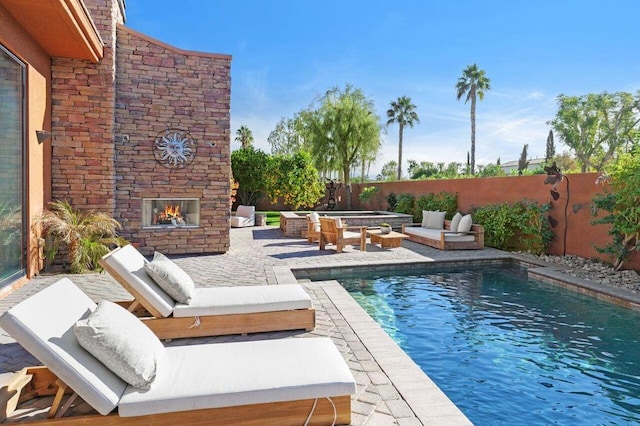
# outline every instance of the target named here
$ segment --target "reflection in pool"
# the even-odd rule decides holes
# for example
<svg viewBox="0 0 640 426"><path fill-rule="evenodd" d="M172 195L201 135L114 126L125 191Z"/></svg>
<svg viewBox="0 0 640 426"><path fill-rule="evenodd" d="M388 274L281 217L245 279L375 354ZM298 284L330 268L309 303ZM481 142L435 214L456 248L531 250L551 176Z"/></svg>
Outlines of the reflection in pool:
<svg viewBox="0 0 640 426"><path fill-rule="evenodd" d="M640 422L640 313L548 284L527 279L526 271L516 268L484 267L463 270L430 269L401 276L382 275L340 280L360 304L437 384L474 423L479 425L496 424L622 424Z"/></svg>

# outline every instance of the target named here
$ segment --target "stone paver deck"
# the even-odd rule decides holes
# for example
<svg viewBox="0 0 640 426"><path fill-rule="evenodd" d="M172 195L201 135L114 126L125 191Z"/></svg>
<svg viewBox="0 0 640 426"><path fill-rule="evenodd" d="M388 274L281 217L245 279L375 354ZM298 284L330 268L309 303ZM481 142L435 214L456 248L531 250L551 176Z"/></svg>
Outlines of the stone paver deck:
<svg viewBox="0 0 640 426"><path fill-rule="evenodd" d="M165 344L176 345L283 338L303 338L317 336L328 336L333 340L350 366L357 383L357 393L352 399L352 425L467 425L471 423L420 369L357 304L336 281L319 281L300 280L313 299L317 317L317 327L311 332L282 332L194 339L176 339ZM441 251L407 241L400 248L384 249L369 243L366 252L361 252L355 247L349 245L341 255L332 250L320 251L317 244L308 244L306 240L284 237L279 228L261 227L231 229L231 248L226 254L182 257L173 259L192 276L198 287L214 286L280 284L298 282L290 270L352 266L378 267L386 263L409 263L439 261L455 261L466 262L473 259L501 259L512 255L489 248L479 251ZM131 299L127 292L106 273L79 275L42 275L0 300L0 314L27 297L65 276L69 277L94 300L118 300ZM15 372L26 366L40 364L0 328L0 379L4 382Z"/></svg>

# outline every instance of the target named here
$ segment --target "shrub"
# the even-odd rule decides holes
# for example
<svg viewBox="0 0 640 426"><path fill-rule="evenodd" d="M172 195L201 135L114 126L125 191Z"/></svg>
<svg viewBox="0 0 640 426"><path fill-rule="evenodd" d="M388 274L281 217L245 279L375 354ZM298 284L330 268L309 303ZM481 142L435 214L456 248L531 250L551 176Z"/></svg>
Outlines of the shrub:
<svg viewBox="0 0 640 426"><path fill-rule="evenodd" d="M535 202L523 200L512 204L506 203L491 204L472 210L474 222L483 225L485 229L485 242L487 246L509 251L519 251L540 254L544 253L552 239L553 235L546 216L549 209L548 205L539 205Z"/></svg>
<svg viewBox="0 0 640 426"><path fill-rule="evenodd" d="M395 193L391 192L392 193L389 193L386 199L387 199L388 208L386 209L389 211L395 211L398 201L397 196Z"/></svg>
<svg viewBox="0 0 640 426"><path fill-rule="evenodd" d="M446 217L447 219L451 219L458 209L458 198L457 194L454 194L443 191L437 194L433 193L420 196L415 203L415 211L413 212L414 222L420 222L422 219L422 210L439 211L443 211L447 212Z"/></svg>
<svg viewBox="0 0 640 426"><path fill-rule="evenodd" d="M393 211L397 213L411 214L413 215L415 204L415 199L413 195L408 193L403 193L405 194L400 194L397 198L397 202L396 206Z"/></svg>
<svg viewBox="0 0 640 426"><path fill-rule="evenodd" d="M603 195L597 195L593 201L593 216L597 215L600 210L608 213L604 216L594 220L594 224L610 224L609 234L612 238L611 242L604 247L595 247L600 252L610 255L617 270L621 269L625 261L632 252L640 250L640 147L631 152L621 155L616 162L607 169L610 186Z"/></svg>

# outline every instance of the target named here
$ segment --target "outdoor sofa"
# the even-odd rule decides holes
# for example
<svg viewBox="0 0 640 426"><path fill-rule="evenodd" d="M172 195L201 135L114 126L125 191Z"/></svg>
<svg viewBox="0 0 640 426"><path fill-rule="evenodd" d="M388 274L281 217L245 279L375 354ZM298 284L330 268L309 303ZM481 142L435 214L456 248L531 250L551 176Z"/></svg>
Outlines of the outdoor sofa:
<svg viewBox="0 0 640 426"><path fill-rule="evenodd" d="M356 385L348 366L331 340L327 338L295 338L260 341L164 347L158 338L138 319L119 305L104 301L97 305L66 277L12 307L0 317L0 326L45 366L24 368L0 392L6 418L21 402L42 396L55 395L45 424L81 425L153 425L258 424L299 425L310 419L310 424L350 424L350 395L355 393ZM99 414L79 414L80 409L66 412L77 403L78 396Z"/></svg>
<svg viewBox="0 0 640 426"><path fill-rule="evenodd" d="M423 219L422 223L402 224L402 233L409 236L409 240L415 242L442 250L484 249L484 227L481 225L473 224L471 215L462 216L459 212L450 220L444 220L445 212L423 211Z"/></svg>
<svg viewBox="0 0 640 426"><path fill-rule="evenodd" d="M261 332L304 329L309 332L315 328L315 310L310 297L302 286L296 284L278 285L256 285L203 288L199 287L193 288L191 300L185 303L179 302L160 286L147 272L150 262L131 244L112 251L101 258L100 263L103 268L134 297L133 301L119 302L125 307L138 315L159 338L165 339L253 333ZM177 272L186 280L190 280L186 273L173 264Z"/></svg>

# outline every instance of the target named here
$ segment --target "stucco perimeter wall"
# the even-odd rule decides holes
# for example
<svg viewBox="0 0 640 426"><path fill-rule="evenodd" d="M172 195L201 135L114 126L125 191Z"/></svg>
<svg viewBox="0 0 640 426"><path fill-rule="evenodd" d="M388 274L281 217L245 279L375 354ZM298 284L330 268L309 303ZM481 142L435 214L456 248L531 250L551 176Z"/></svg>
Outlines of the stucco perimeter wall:
<svg viewBox="0 0 640 426"><path fill-rule="evenodd" d="M230 72L231 56L180 50L125 27L117 26L117 89L115 146L116 150L116 215L123 224L123 236L140 245L142 252L149 253L155 250L172 254L226 252L229 247L230 147ZM196 229L143 229L141 215L143 198L161 198L198 198L200 202L200 226ZM188 132L198 145L194 161L182 168L168 168L156 161L153 148L156 135L170 128Z"/></svg>
<svg viewBox="0 0 640 426"><path fill-rule="evenodd" d="M554 230L554 239L549 250L549 254L562 254L565 227L568 222L566 253L589 258L596 257L607 260L606 257L597 252L594 246L605 246L610 240L607 225L591 225L593 218L591 214L592 200L595 195L603 192L603 186L595 184L598 173L568 174L569 194L566 180L559 184L557 188L560 195L559 200L553 200L550 195L551 186L543 184L547 175L521 176L443 180L428 180L357 184L352 184L353 195L352 200L354 209L386 209L386 197L391 193L399 194L408 193L417 196L444 191L458 194L458 207L461 212L467 212L472 208L494 203L513 202L526 199L543 203L551 203L550 216L558 220L558 225ZM373 202L362 204L358 197L363 187L376 186L380 188ZM636 253L627 266L640 270L640 256ZM564 210L569 195L566 223L564 217Z"/></svg>

